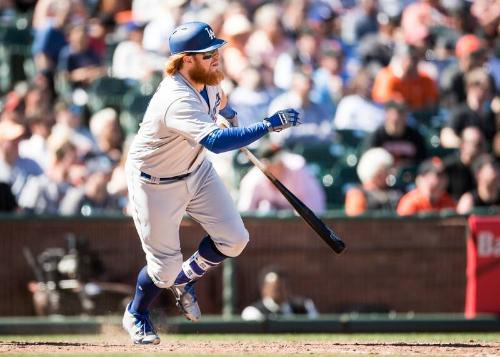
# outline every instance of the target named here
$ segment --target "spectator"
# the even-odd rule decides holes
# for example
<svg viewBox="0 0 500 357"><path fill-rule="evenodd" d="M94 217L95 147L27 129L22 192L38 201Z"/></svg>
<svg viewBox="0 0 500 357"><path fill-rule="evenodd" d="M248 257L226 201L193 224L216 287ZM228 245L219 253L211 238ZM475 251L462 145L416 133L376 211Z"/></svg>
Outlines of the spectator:
<svg viewBox="0 0 500 357"><path fill-rule="evenodd" d="M354 216L362 214L368 211L381 210L392 212L396 211L397 204L402 195L401 191L393 189L389 189L387 185L389 171L392 167L394 162L393 158L389 152L382 148L374 148L365 152L362 156L357 167L357 173L363 185L352 188L347 191L345 202L345 211L347 215Z"/></svg>
<svg viewBox="0 0 500 357"><path fill-rule="evenodd" d="M81 173L84 170L78 156L78 151L75 145L70 141L68 137L53 135L51 135L48 140L48 153L49 165L47 171L47 175L52 182L62 186L78 186L83 182Z"/></svg>
<svg viewBox="0 0 500 357"><path fill-rule="evenodd" d="M291 89L277 97L270 103L267 114L271 114L277 110L289 107L294 108L301 113L302 123L300 127L296 128L293 133L289 134L280 133L280 135L271 138L282 140L288 144L292 145L298 142L303 142L328 139L331 134L331 121L327 114L320 105L310 100L310 96L312 87L312 80L309 75L297 69L293 74Z"/></svg>
<svg viewBox="0 0 500 357"><path fill-rule="evenodd" d="M104 171L98 171L89 173L82 187L72 188L68 191L60 206L60 213L64 215L84 215L84 216L122 213L121 208L117 198L109 194L107 190L107 184L111 177L111 173Z"/></svg>
<svg viewBox="0 0 500 357"><path fill-rule="evenodd" d="M34 177L41 175L43 171L39 165L34 161L20 156L18 146L21 139L25 133L25 129L22 125L3 119L0 123L0 181L11 185L12 192L18 202L28 181Z"/></svg>
<svg viewBox="0 0 500 357"><path fill-rule="evenodd" d="M143 36L145 24L136 22L129 22L126 26L128 36L127 40L120 42L114 52L113 58L112 71L113 76L119 78L132 80L135 83L144 81L151 75L154 70L153 62L155 57L143 48Z"/></svg>
<svg viewBox="0 0 500 357"><path fill-rule="evenodd" d="M71 8L69 2L61 1L53 4L54 17L52 20L44 22L44 25L39 28L35 28L32 51L35 65L38 71L47 71L53 74L56 69L61 50L67 45L66 36L64 30L69 21ZM48 1L41 0L39 3L47 2Z"/></svg>
<svg viewBox="0 0 500 357"><path fill-rule="evenodd" d="M103 13L98 16L89 19L88 24L89 48L94 52L101 58L106 59L108 50L107 47L107 42L111 40L109 40L110 34L113 31L116 24L114 18L109 14Z"/></svg>
<svg viewBox="0 0 500 357"><path fill-rule="evenodd" d="M106 69L103 65L103 59L89 47L89 37L85 25L74 25L69 31L69 44L61 50L58 62L58 69L61 73L62 79L68 82L72 88L86 88L93 81L106 73Z"/></svg>
<svg viewBox="0 0 500 357"><path fill-rule="evenodd" d="M278 58L274 70L274 82L276 86L284 90L290 89L291 83L291 78L290 74L296 67L307 73L311 73L318 67L319 57L319 42L316 37L316 35L310 28L304 28L297 34L296 45L292 51L282 53Z"/></svg>
<svg viewBox="0 0 500 357"><path fill-rule="evenodd" d="M251 34L245 48L247 54L252 64L257 65L264 65L271 69L274 68L277 59L281 53L287 52L293 49L293 43L284 33L280 19L280 10L278 5L273 3L269 3L259 7L256 11L254 16L254 20L256 27L255 31Z"/></svg>
<svg viewBox="0 0 500 357"><path fill-rule="evenodd" d="M173 2L171 1L159 1L159 3L150 8L150 10L154 9L154 16L147 24L144 30L143 46L146 50L165 57L169 54L168 41L169 36L175 26L176 22L180 16L182 8ZM142 21L147 22L145 18L137 17L135 13L133 19L136 21Z"/></svg>
<svg viewBox="0 0 500 357"><path fill-rule="evenodd" d="M222 29L223 37L229 42L221 50L221 54L225 70L230 79L238 83L240 82L243 71L249 66L249 61L245 51L245 45L248 39L252 29L252 25L244 14L236 13L237 14L230 15L224 22Z"/></svg>
<svg viewBox="0 0 500 357"><path fill-rule="evenodd" d="M237 87L233 90L229 99L230 104L238 114L238 126L249 126L257 122L258 118L266 117L267 113L267 109L272 100L276 95L275 91L268 88L265 83L266 69L253 67L249 66L242 71L240 80Z"/></svg>
<svg viewBox="0 0 500 357"><path fill-rule="evenodd" d="M264 320L273 317L283 316L290 317L297 315L305 315L309 318L316 318L318 313L313 301L308 298L304 298L290 295L284 274L277 269L273 268L267 268L261 272L259 279L260 295L259 300L248 306L243 310L241 315L244 320Z"/></svg>
<svg viewBox="0 0 500 357"><path fill-rule="evenodd" d="M52 129L52 135L62 137L68 137L71 142L77 147L79 156L82 157L91 151L97 151L97 145L94 138L87 127L85 127L83 123L83 109L80 107L73 104L69 105L63 102L58 102L55 107L55 119L56 123Z"/></svg>
<svg viewBox="0 0 500 357"><path fill-rule="evenodd" d="M398 32L398 19L395 17L381 11L377 16L379 31L365 36L359 45L358 51L361 62L366 66L373 64L379 67L384 67L388 66L393 55L394 48L398 40L397 38Z"/></svg>
<svg viewBox="0 0 500 357"><path fill-rule="evenodd" d="M371 73L368 69L361 69L351 83L350 94L342 98L339 103L337 110L335 114L334 125L336 129L340 129L359 130L367 132L373 132L384 123L384 111L381 106L373 102L371 95L371 91L373 86L373 77Z"/></svg>
<svg viewBox="0 0 500 357"><path fill-rule="evenodd" d="M6 190L16 192L15 199L22 210L31 209L25 198L39 191L53 201L45 209L42 197L33 212L53 212L60 203L59 185L78 186L84 183L89 172L99 171L102 164L108 170L121 161L123 139L115 119L96 124L95 136L89 131L88 94L84 90L66 91L69 80L74 89L85 88L95 79L106 73L140 83L141 94L150 94L161 80L169 34L178 21L203 20L220 29L231 41L220 52L228 80L222 84L232 106L245 121L238 124L245 127L283 102L302 108L306 123L297 131L279 139L279 143L291 146L321 140L331 143L333 139L332 129L353 130L367 138L366 146L384 148L393 156L395 169L401 169L396 184L413 182L415 168L427 155L423 139L419 132L426 133L425 140L435 147L435 131L440 130L441 147L460 149L442 160L449 177L448 193L456 200L472 190L475 179L470 167L474 157L487 151L500 159L500 97L496 93L500 79L500 7L496 0L326 0L305 0L274 2L258 0L247 2L228 1L144 0L120 1L47 0L16 2L8 0L3 6L3 20L8 25L23 26L24 14L33 13L33 20L25 23L34 35L32 50L34 68L23 66L26 80L6 86L0 99L0 120L21 124L27 129L22 137L7 144L14 152L18 142L18 157L35 161L46 173L45 177L28 175ZM63 162L55 164L50 158L54 153L48 142L56 139L61 143L69 141L67 145L58 144ZM123 204L124 189L119 168L114 179ZM11 56L10 74L17 73L23 64ZM10 176L10 171L2 158L0 175ZM435 110L439 95L439 117L429 116L427 112ZM428 116L426 123L417 122L420 114ZM399 102L404 102L407 108L395 109ZM60 100L78 105L59 105ZM111 62L114 50L117 66ZM380 69L374 81L370 76ZM439 81L439 94L433 80ZM335 145L330 148L335 151L341 146ZM23 16L18 24L16 15ZM379 106L390 102L386 109ZM349 133L340 133L346 139ZM133 105L141 106L138 99Z"/></svg>
<svg viewBox="0 0 500 357"><path fill-rule="evenodd" d="M119 206L122 212L127 215L132 215L129 204L128 193L128 189L126 180L125 167L126 160L128 151L133 140L134 136L129 136L125 141L123 145L123 151L120 162L113 168L111 176L109 181L107 184L107 192L116 199Z"/></svg>
<svg viewBox="0 0 500 357"><path fill-rule="evenodd" d="M39 30L45 26L51 21L58 16L58 12L61 7L68 8L70 17L70 23L84 23L88 17L87 10L83 0L38 0L35 6L34 10L32 23L35 30Z"/></svg>
<svg viewBox="0 0 500 357"><path fill-rule="evenodd" d="M490 101L492 92L490 76L483 68L477 68L467 73L466 78L466 102L459 106L451 113L447 123L440 133L442 147L457 148L460 144L460 136L464 128L468 126L476 126L480 128L489 147L491 146L496 130L496 121L495 114L491 106Z"/></svg>
<svg viewBox="0 0 500 357"><path fill-rule="evenodd" d="M321 186L315 177L310 173L305 165L305 160L299 155L288 153L278 146L272 145L268 145L263 150L260 156L265 163L272 174L279 180L301 200L316 213L324 213L326 204L325 194ZM268 212L280 210L291 210L292 206L276 188L258 168L254 167L242 178L240 185L240 195L237 208L241 211L251 211Z"/></svg>
<svg viewBox="0 0 500 357"><path fill-rule="evenodd" d="M284 28L287 33L297 34L304 25L308 26L308 22L304 23L305 17L308 9L310 13L315 4L323 4L323 2L315 1L314 4L309 4L309 1L305 0L300 0L298 1L288 1L283 3L282 16L281 15L282 23ZM328 5L324 7L328 10L331 8ZM307 16L307 17L309 21L309 16Z"/></svg>
<svg viewBox="0 0 500 357"><path fill-rule="evenodd" d="M404 195L401 199L397 207L397 213L402 216L426 213L436 212L447 209L451 210L455 210L455 203L446 191L448 179L442 160L436 156L423 162L419 167L416 179L416 188Z"/></svg>
<svg viewBox="0 0 500 357"><path fill-rule="evenodd" d="M323 107L328 117L333 119L337 104L344 94L344 87L347 80L347 73L344 67L344 54L340 44L335 42L326 42L321 45L320 52L319 67L314 72L312 77L314 84L311 95L312 99Z"/></svg>
<svg viewBox="0 0 500 357"><path fill-rule="evenodd" d="M0 121L9 121L19 123L23 123L24 119L24 101L25 97L28 87L23 84L16 86L16 88L5 95L3 105L3 110L0 110Z"/></svg>
<svg viewBox="0 0 500 357"><path fill-rule="evenodd" d="M394 165L399 168L402 167L408 167L418 165L427 155L423 137L417 130L409 126L407 122L408 118L407 109L403 103L394 101L390 101L385 106L385 119L384 124L377 128L372 134L368 136L364 145L366 149L377 147L381 147L387 150L394 158Z"/></svg>
<svg viewBox="0 0 500 357"><path fill-rule="evenodd" d="M8 1L3 0L5 1L0 2L0 15L2 19L2 23L6 23L10 24L15 22L18 15L19 10L18 5L15 1L11 0L6 0Z"/></svg>
<svg viewBox="0 0 500 357"><path fill-rule="evenodd" d="M37 89L43 92L41 98L43 102L40 109L35 108L31 108L33 113L53 114L53 110L54 104L56 100L57 95L55 85L55 79L53 74L54 73L46 70L45 71L37 72L34 76L31 81L31 85ZM27 117L30 114L25 113Z"/></svg>
<svg viewBox="0 0 500 357"><path fill-rule="evenodd" d="M444 27L448 26L450 21L448 15L441 5L442 1L436 0L417 0L405 8L402 15L401 25L406 43L420 48L424 48L428 45L433 29L439 27Z"/></svg>
<svg viewBox="0 0 500 357"><path fill-rule="evenodd" d="M448 177L452 178L449 182L447 191L457 202L463 194L468 191L471 191L476 185L471 166L477 156L485 152L486 148L483 135L479 128L471 126L473 127L467 127L463 130L461 138L460 149L456 154L452 154L444 158L443 160Z"/></svg>
<svg viewBox="0 0 500 357"><path fill-rule="evenodd" d="M346 44L341 38L342 30L342 23L340 14L343 13L343 9L335 8L335 5L330 2L321 0L319 1L309 2L304 5L307 5L307 10L301 14L300 24L304 27L304 21L306 26L312 30L316 35L318 40L335 41L342 43L342 48L349 48L350 45ZM291 5L297 3L291 1Z"/></svg>
<svg viewBox="0 0 500 357"><path fill-rule="evenodd" d="M123 142L123 135L119 124L117 112L111 108L105 108L94 114L90 120L90 130L97 143L98 151L106 155L113 162L117 162L120 160Z"/></svg>
<svg viewBox="0 0 500 357"><path fill-rule="evenodd" d="M28 117L27 120L31 135L28 139L21 140L19 144L19 150L20 156L34 160L39 166L45 170L48 165L48 155L47 140L50 135L51 131L53 118L41 116Z"/></svg>
<svg viewBox="0 0 500 357"><path fill-rule="evenodd" d="M24 99L24 114L26 117L37 116L46 116L51 115L52 109L52 100L50 91L46 90L46 88L40 87L34 83L29 86Z"/></svg>
<svg viewBox="0 0 500 357"><path fill-rule="evenodd" d="M466 101L466 89L467 87L465 78L467 73L477 68L482 68L487 60L486 51L486 45L484 41L476 36L471 34L463 35L456 43L455 48L455 54L457 62L450 65L444 69L441 77L440 84L442 92L442 102L446 107L451 108ZM493 78L490 78L492 85L494 81ZM490 88L495 88L494 85Z"/></svg>
<svg viewBox="0 0 500 357"><path fill-rule="evenodd" d="M82 180L81 173L84 168L78 161L77 150L75 146L65 137L59 137L51 135L47 141L47 165L45 175L38 176L36 180L30 180L28 188L26 190L30 192L29 197L24 197L22 204L24 210L31 213L40 214L59 214L60 205L69 190L74 186L81 184Z"/></svg>
<svg viewBox="0 0 500 357"><path fill-rule="evenodd" d="M381 70L376 76L373 91L373 97L376 102L381 103L385 103L392 100L404 100L412 111L421 111L434 110L438 99L438 92L436 84L429 76L419 71L418 66L420 58L416 48L406 45L398 45L389 65Z"/></svg>
<svg viewBox="0 0 500 357"><path fill-rule="evenodd" d="M500 37L498 37L495 41L493 53L489 61L488 66L490 73L493 79L495 84L495 88L497 88L497 93L500 88Z"/></svg>
<svg viewBox="0 0 500 357"><path fill-rule="evenodd" d="M472 2L471 9L471 14L477 19L482 30L489 36L498 36L498 27L500 23L500 5L498 1L494 0L476 0Z"/></svg>
<svg viewBox="0 0 500 357"><path fill-rule="evenodd" d="M165 4L163 0L131 0L131 8L132 12L131 16L138 21L144 22L148 22L155 19L158 15L158 11L162 11ZM171 1L180 5L186 1Z"/></svg>
<svg viewBox="0 0 500 357"><path fill-rule="evenodd" d="M343 26L342 37L345 42L352 45L359 43L366 35L378 32L378 24L377 20L378 6L378 0L361 0L357 7L347 12L343 18L342 24Z"/></svg>
<svg viewBox="0 0 500 357"><path fill-rule="evenodd" d="M457 206L457 212L461 214L468 214L476 208L489 208L500 209L500 168L498 163L488 154L481 154L474 162L472 166L477 183L477 187L468 192L465 193L460 199Z"/></svg>

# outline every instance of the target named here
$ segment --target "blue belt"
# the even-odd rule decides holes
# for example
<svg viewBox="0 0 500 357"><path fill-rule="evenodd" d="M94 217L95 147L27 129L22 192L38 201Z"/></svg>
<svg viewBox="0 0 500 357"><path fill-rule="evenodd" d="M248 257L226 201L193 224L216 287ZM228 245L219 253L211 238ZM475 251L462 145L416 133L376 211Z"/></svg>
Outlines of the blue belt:
<svg viewBox="0 0 500 357"><path fill-rule="evenodd" d="M188 173L181 175L165 178L161 178L155 177L141 171L140 176L147 179L148 180L152 183L157 184L164 184L180 180L190 175L190 173Z"/></svg>

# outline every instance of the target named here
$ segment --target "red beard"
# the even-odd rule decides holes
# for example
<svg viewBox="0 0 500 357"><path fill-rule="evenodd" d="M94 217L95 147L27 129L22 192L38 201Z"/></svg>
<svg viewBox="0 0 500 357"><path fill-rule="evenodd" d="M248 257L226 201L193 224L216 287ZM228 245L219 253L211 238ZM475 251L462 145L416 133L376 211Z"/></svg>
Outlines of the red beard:
<svg viewBox="0 0 500 357"><path fill-rule="evenodd" d="M206 85L212 86L217 85L224 79L224 75L222 71L218 70L210 71L205 70L195 59L195 66L188 71L188 75L189 75L192 81Z"/></svg>

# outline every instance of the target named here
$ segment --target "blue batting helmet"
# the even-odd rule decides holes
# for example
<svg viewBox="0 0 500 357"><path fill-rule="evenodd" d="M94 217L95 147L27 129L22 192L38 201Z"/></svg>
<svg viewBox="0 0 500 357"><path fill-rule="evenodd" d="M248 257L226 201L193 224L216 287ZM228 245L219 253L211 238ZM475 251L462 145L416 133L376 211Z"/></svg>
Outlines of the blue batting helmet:
<svg viewBox="0 0 500 357"><path fill-rule="evenodd" d="M224 45L226 41L216 38L213 30L208 24L201 22L188 22L174 29L169 38L169 45L171 54L176 54L188 52L200 53L214 50Z"/></svg>

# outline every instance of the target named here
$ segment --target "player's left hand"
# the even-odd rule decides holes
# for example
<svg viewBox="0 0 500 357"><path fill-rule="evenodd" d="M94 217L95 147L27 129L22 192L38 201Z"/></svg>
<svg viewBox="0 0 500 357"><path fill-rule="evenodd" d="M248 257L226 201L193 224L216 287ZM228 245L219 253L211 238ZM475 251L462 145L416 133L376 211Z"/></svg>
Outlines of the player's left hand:
<svg viewBox="0 0 500 357"><path fill-rule="evenodd" d="M292 126L297 126L301 124L298 112L291 108L286 109L278 111L271 116L263 120L268 125L269 131L279 132L280 131L288 128Z"/></svg>

